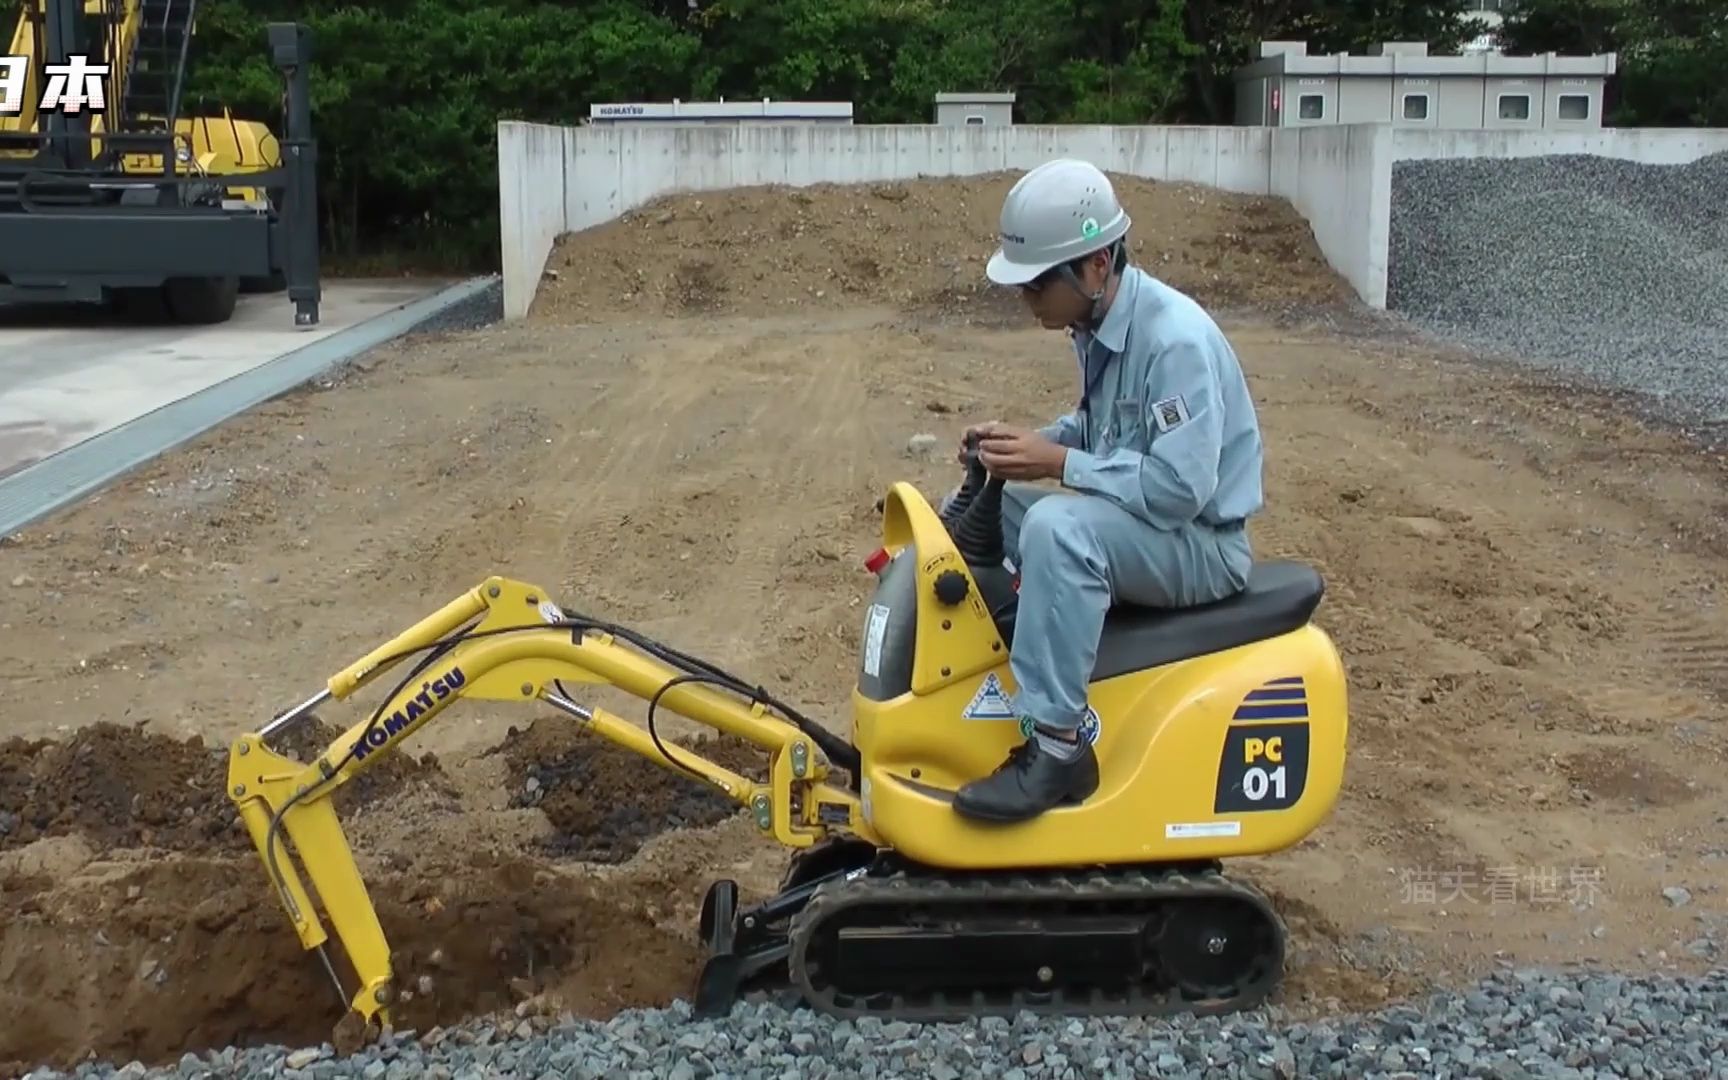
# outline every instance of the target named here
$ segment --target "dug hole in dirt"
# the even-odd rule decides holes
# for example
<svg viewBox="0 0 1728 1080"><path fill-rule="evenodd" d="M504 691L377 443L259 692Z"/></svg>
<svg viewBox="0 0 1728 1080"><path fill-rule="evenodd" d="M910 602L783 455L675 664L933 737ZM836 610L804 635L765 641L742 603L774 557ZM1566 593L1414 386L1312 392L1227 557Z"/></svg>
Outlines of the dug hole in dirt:
<svg viewBox="0 0 1728 1080"><path fill-rule="evenodd" d="M315 955L303 951L224 792L226 749L101 722L58 742L15 739L0 744L0 988L0 1076L15 1076L44 1063L66 1068L87 1057L158 1064L207 1048L275 1042L295 1046L329 1041L343 1007ZM586 880L569 862L620 863L665 830L718 822L738 809L716 791L553 718L510 732L495 751L507 761L512 806L537 806L551 830L524 850L449 851L435 843L380 864L356 852L390 944L401 994L395 1024L418 1030L520 1006L606 1018L621 1008L662 1005L688 992L700 959L686 928L664 928L623 884ZM456 792L436 759L398 753L339 791L334 799L351 834L355 815L387 814L410 797L453 805ZM753 777L762 755L740 742L670 739ZM283 734L275 748L309 762L340 733L315 720ZM338 971L350 978L333 939Z"/></svg>

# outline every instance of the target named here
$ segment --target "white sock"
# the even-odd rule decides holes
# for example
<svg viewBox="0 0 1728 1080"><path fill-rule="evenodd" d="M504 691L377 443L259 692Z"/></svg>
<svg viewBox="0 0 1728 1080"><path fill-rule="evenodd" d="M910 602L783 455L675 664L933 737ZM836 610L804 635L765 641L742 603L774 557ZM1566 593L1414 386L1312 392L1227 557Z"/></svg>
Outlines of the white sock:
<svg viewBox="0 0 1728 1080"><path fill-rule="evenodd" d="M1042 750L1059 760L1067 761L1076 758L1080 754L1082 747L1078 739L1070 741L1046 734L1041 730L1035 730L1035 739Z"/></svg>

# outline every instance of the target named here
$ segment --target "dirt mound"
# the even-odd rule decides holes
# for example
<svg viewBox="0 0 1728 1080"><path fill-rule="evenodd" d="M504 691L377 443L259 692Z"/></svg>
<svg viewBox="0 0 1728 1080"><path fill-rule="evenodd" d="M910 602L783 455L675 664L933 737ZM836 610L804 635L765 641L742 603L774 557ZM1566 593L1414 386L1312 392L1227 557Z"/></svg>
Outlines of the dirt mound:
<svg viewBox="0 0 1728 1080"><path fill-rule="evenodd" d="M554 832L541 843L548 854L591 862L614 863L628 859L651 837L672 830L712 825L742 810L737 803L698 777L624 749L559 718L535 722L524 731L512 727L498 749L508 761L512 807L536 807L546 815ZM664 740L674 756L686 749L759 782L765 779L766 754L746 742L724 738Z"/></svg>
<svg viewBox="0 0 1728 1080"><path fill-rule="evenodd" d="M1015 295L987 284L983 266L995 246L1000 205L1019 173L857 185L771 186L662 197L601 226L560 237L552 252L531 316L550 322L605 321L622 316L781 313L803 307L843 309L864 302L987 321L1026 320ZM1213 306L1279 308L1347 302L1349 289L1325 261L1305 220L1285 200L1237 194L1195 184L1158 182L1118 174L1111 178L1134 223L1130 239L1135 260L1149 272Z"/></svg>
<svg viewBox="0 0 1728 1080"><path fill-rule="evenodd" d="M166 848L188 854L246 850L250 846L226 792L227 747L210 747L197 737L179 739L137 728L102 721L76 732L64 741L12 739L0 744L0 850L18 847L45 837L77 834L104 848ZM419 761L399 753L339 790L334 800L339 812L348 813L417 783L445 784L435 760ZM314 718L272 742L278 749L309 762L340 733Z"/></svg>
<svg viewBox="0 0 1728 1080"><path fill-rule="evenodd" d="M45 1062L66 1068L86 1056L158 1064L209 1047L264 1044L312 1045L329 1040L343 1009L320 963L303 951L254 860L171 859L143 864L92 862L81 840L49 841L84 850L60 853L60 872L83 863L55 886L28 864L0 868L0 1008L10 1020L0 1027L0 1074L13 1075ZM393 1018L398 1028L420 1029L529 1004L521 1011L607 1016L622 1008L663 1005L688 991L697 970L697 952L638 912L598 893L588 884L518 858L481 856L461 861L426 861L406 873L376 875L368 884L388 937L402 998Z"/></svg>
<svg viewBox="0 0 1728 1080"><path fill-rule="evenodd" d="M64 741L12 739L0 744L0 850L20 846L43 837L78 834L103 847L164 847L186 851L238 849L248 841L232 827L237 819L225 793L225 752L193 737L182 740L105 721L80 730Z"/></svg>
<svg viewBox="0 0 1728 1080"><path fill-rule="evenodd" d="M454 789L435 755L427 752L416 757L404 750L396 750L369 766L367 771L345 783L333 798L338 812L344 816L355 810L394 798L413 788L426 788L444 797L454 797ZM344 731L313 716L269 739L272 748L308 763L314 762Z"/></svg>

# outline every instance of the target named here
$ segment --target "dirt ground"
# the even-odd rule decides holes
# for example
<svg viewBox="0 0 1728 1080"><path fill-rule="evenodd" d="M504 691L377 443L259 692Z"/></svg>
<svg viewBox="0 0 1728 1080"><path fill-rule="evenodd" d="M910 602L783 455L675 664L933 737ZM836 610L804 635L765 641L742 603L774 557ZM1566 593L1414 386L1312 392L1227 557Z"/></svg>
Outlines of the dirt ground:
<svg viewBox="0 0 1728 1080"><path fill-rule="evenodd" d="M524 323L405 340L340 375L228 424L0 548L0 850L0 1012L0 1070L85 1057L162 1060L211 1044L325 1039L339 1009L317 963L301 952L223 795L224 741L317 691L326 677L493 572L533 581L569 607L627 624L769 686L842 732L884 486L903 477L936 494L956 478L947 448L970 419L1044 422L1070 400L1074 367L1064 339L1029 326L1012 301L975 289L1005 178L794 192L756 191L667 200L561 245L534 315ZM1258 399L1268 446L1268 508L1251 533L1260 556L1310 559L1330 583L1319 618L1342 648L1352 681L1352 744L1346 791L1333 819L1298 849L1235 867L1279 899L1296 937L1285 1002L1296 1009L1371 1005L1504 962L1603 961L1633 967L1698 968L1713 959L1727 853L1720 838L1728 647L1728 464L1600 400L1496 372L1387 331L1352 308L1287 205L1125 180L1144 266L1221 307ZM700 890L721 875L759 894L777 880L786 856L695 781L601 747L558 717L497 704L459 703L341 800L345 824L411 989L403 1022L420 1027L531 1000L596 1015L689 992ZM377 703L328 708L295 745L308 755ZM938 436L934 455L908 448L920 432Z"/></svg>

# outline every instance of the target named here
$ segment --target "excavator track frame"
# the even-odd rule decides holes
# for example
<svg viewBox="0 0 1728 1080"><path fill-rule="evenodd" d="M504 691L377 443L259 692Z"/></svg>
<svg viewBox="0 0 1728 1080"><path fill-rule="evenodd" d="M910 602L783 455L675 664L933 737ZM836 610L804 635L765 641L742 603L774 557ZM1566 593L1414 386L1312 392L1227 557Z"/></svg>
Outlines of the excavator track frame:
<svg viewBox="0 0 1728 1080"><path fill-rule="evenodd" d="M1217 863L1041 873L1001 872L960 873L908 863L885 851L870 857L858 842L841 839L819 874L800 876L796 865L780 894L739 912L734 882L712 885L703 906L701 932L711 954L699 981L697 1015L722 1016L744 992L776 986L794 989L807 1006L837 1017L931 1022L1019 1015L1220 1015L1254 1008L1267 1000L1281 982L1287 939L1285 924L1262 891L1222 873ZM811 861L823 853L817 848L800 856Z"/></svg>

